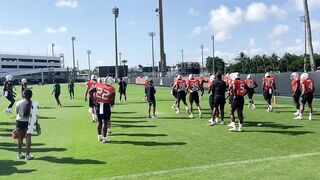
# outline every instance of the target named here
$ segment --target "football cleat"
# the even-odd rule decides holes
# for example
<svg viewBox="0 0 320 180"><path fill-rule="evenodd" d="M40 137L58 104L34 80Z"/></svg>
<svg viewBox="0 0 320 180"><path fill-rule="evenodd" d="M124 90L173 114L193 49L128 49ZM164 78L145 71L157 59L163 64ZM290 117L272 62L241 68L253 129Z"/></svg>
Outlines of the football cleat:
<svg viewBox="0 0 320 180"><path fill-rule="evenodd" d="M200 120L202 117L202 113L203 112L199 111L199 116Z"/></svg>
<svg viewBox="0 0 320 180"><path fill-rule="evenodd" d="M98 135L98 141L102 141L103 139L102 135Z"/></svg>
<svg viewBox="0 0 320 180"><path fill-rule="evenodd" d="M110 140L105 137L104 137L102 141L104 143L110 143L112 141Z"/></svg>
<svg viewBox="0 0 320 180"><path fill-rule="evenodd" d="M108 131L107 134L108 136L112 136L113 135L111 131Z"/></svg>
<svg viewBox="0 0 320 180"><path fill-rule="evenodd" d="M180 109L177 109L176 112L176 114L179 114L180 113Z"/></svg>
<svg viewBox="0 0 320 180"><path fill-rule="evenodd" d="M308 118L311 122L312 118L312 114L310 113Z"/></svg>
<svg viewBox="0 0 320 180"><path fill-rule="evenodd" d="M18 160L25 159L25 155L21 153L17 155L17 158Z"/></svg>
<svg viewBox="0 0 320 180"><path fill-rule="evenodd" d="M157 119L157 117L156 116L152 116L152 119Z"/></svg>
<svg viewBox="0 0 320 180"><path fill-rule="evenodd" d="M217 116L215 119L216 124L217 123L218 123L219 120Z"/></svg>
<svg viewBox="0 0 320 180"><path fill-rule="evenodd" d="M30 160L34 159L34 156L30 154L28 155L26 155L25 160Z"/></svg>
<svg viewBox="0 0 320 180"><path fill-rule="evenodd" d="M256 108L254 103L253 105L252 103L252 109L255 109Z"/></svg>
<svg viewBox="0 0 320 180"><path fill-rule="evenodd" d="M242 130L242 124L239 123L238 131L241 132Z"/></svg>
<svg viewBox="0 0 320 180"><path fill-rule="evenodd" d="M222 122L219 124L224 125L224 121L220 121Z"/></svg>
<svg viewBox="0 0 320 180"><path fill-rule="evenodd" d="M193 118L194 117L192 112L190 115L189 113L189 118Z"/></svg>
<svg viewBox="0 0 320 180"><path fill-rule="evenodd" d="M293 119L300 120L302 119L302 116L300 115L296 117Z"/></svg>
<svg viewBox="0 0 320 180"><path fill-rule="evenodd" d="M230 127L229 131L236 131L237 130L234 122L232 122L230 123Z"/></svg>

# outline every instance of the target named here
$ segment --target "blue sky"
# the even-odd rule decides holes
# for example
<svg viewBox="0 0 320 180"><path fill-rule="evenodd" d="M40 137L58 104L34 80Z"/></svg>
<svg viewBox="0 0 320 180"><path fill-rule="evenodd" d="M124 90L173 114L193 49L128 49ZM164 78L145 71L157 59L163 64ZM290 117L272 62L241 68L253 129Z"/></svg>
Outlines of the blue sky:
<svg viewBox="0 0 320 180"><path fill-rule="evenodd" d="M65 53L66 66L72 66L72 56L71 37L76 36L76 57L79 61L81 69L88 67L86 50L92 50L92 60L93 66L104 65L114 65L115 58L114 45L114 17L111 10L115 5L121 9L118 20L119 50L122 54L122 59L127 59L130 66L145 65L151 65L151 40L147 33L152 31L156 33L155 42L155 50L156 60L159 60L159 45L158 20L155 11L157 7L158 0L0 0L0 52L40 54L46 54L46 44L48 48L48 53L51 54L50 43L56 43L55 53ZM285 52L301 54L304 52L304 34L303 25L299 20L299 16L303 15L302 6L302 0L270 0L266 1L244 0L163 0L164 14L165 49L168 64L172 65L181 60L181 49L184 50L185 61L200 61L201 56L200 45L203 44L205 48L205 57L212 54L212 46L211 35L215 35L216 41L216 55L224 58L229 61L242 51L246 51L248 55L277 53L281 55ZM314 51L319 53L320 47L320 12L320 0L309 0L310 12L313 33Z"/></svg>

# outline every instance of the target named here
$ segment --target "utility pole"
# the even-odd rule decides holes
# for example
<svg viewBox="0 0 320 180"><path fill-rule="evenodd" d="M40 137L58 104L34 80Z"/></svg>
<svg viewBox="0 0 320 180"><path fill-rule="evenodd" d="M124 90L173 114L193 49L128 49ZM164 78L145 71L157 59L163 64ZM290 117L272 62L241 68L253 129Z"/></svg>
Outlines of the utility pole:
<svg viewBox="0 0 320 180"><path fill-rule="evenodd" d="M311 27L309 13L307 0L302 1L304 2L304 6L305 18L306 22L308 43L309 57L310 61L311 71L315 71L316 70L315 63L313 56L313 52L312 37Z"/></svg>
<svg viewBox="0 0 320 180"><path fill-rule="evenodd" d="M117 20L119 13L119 8L115 7L114 6L112 13L113 11L113 13L115 17L114 21L115 25L115 63L116 61L115 68L115 79L117 79L119 74L118 73L118 54L117 39Z"/></svg>
<svg viewBox="0 0 320 180"><path fill-rule="evenodd" d="M151 38L152 45L151 43L152 47L152 67L153 77L155 77L155 73L154 58L154 42L153 37L154 39L155 33L154 32L150 32L149 35Z"/></svg>
<svg viewBox="0 0 320 180"><path fill-rule="evenodd" d="M215 62L214 58L215 54L215 46L214 39L214 35L211 36L211 37L213 44L212 43L213 51L213 74L215 74Z"/></svg>
<svg viewBox="0 0 320 180"><path fill-rule="evenodd" d="M54 57L54 49L55 45L56 44L52 43L52 57Z"/></svg>
<svg viewBox="0 0 320 180"><path fill-rule="evenodd" d="M159 24L160 40L160 64L161 68L160 66L160 72L161 70L162 74L164 74L166 70L166 56L164 50L164 40L163 23L163 15L162 0L159 0L159 9L158 7L159 15Z"/></svg>
<svg viewBox="0 0 320 180"><path fill-rule="evenodd" d="M300 16L300 22L303 22L304 24L304 72L307 72L306 64L307 62L307 27L306 20L305 16Z"/></svg>
<svg viewBox="0 0 320 180"><path fill-rule="evenodd" d="M184 62L184 51L185 50L181 49L181 62Z"/></svg>
<svg viewBox="0 0 320 180"><path fill-rule="evenodd" d="M77 79L76 78L76 74L75 63L75 53L74 42L76 39L76 37L72 37L71 41L72 39L72 46L73 60L73 80Z"/></svg>
<svg viewBox="0 0 320 180"><path fill-rule="evenodd" d="M204 75L204 54L203 56L204 45L201 45L200 48L201 48L201 52L202 64L202 75Z"/></svg>
<svg viewBox="0 0 320 180"><path fill-rule="evenodd" d="M89 73L88 74L90 80L91 77L91 61L90 56L91 54L91 50L87 50L88 58L88 63Z"/></svg>

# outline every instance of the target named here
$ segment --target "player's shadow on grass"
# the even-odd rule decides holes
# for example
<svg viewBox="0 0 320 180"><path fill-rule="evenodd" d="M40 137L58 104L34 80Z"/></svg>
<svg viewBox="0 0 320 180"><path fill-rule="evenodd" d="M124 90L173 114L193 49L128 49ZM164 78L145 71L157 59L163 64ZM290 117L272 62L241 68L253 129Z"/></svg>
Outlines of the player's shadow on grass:
<svg viewBox="0 0 320 180"><path fill-rule="evenodd" d="M162 120L160 119L169 120L184 120L189 119L191 118L185 117L173 117L175 116L169 117L161 117L163 116L156 118L160 120Z"/></svg>
<svg viewBox="0 0 320 180"><path fill-rule="evenodd" d="M113 124L111 125L115 127L128 128L153 128L158 126L152 125L137 125L123 124Z"/></svg>
<svg viewBox="0 0 320 180"><path fill-rule="evenodd" d="M146 116L138 116L124 117L112 116L112 118L125 119L144 119L148 117ZM112 122L114 122L113 119Z"/></svg>
<svg viewBox="0 0 320 180"><path fill-rule="evenodd" d="M271 128L284 129L301 128L303 128L303 126L295 125L289 125L279 124L272 122L253 122L248 121L244 122L245 125L243 126L254 127L267 127Z"/></svg>
<svg viewBox="0 0 320 180"><path fill-rule="evenodd" d="M3 147L17 147L17 143L15 141L15 143L1 142L0 143L0 150L2 146ZM42 146L46 144L43 143L32 143L32 146Z"/></svg>
<svg viewBox="0 0 320 180"><path fill-rule="evenodd" d="M44 106L42 107L37 108L39 109L57 109L57 107L53 107Z"/></svg>
<svg viewBox="0 0 320 180"><path fill-rule="evenodd" d="M169 136L166 134L155 134L139 133L132 134L128 133L118 133L111 135L114 136L129 136L136 137L140 136L145 137L156 137Z"/></svg>
<svg viewBox="0 0 320 180"><path fill-rule="evenodd" d="M38 116L38 119L56 119L56 117L48 117L42 116Z"/></svg>
<svg viewBox="0 0 320 180"><path fill-rule="evenodd" d="M316 133L315 132L309 131L289 131L285 130L287 131L275 130L260 130L262 131L258 130L246 130L243 132L248 132L263 133L273 133L287 135L295 136L308 134L312 133Z"/></svg>
<svg viewBox="0 0 320 180"><path fill-rule="evenodd" d="M112 122L121 123L138 123L149 122L147 121L133 121L119 120L112 120Z"/></svg>
<svg viewBox="0 0 320 180"><path fill-rule="evenodd" d="M134 114L138 112L136 112L112 112L112 114Z"/></svg>
<svg viewBox="0 0 320 180"><path fill-rule="evenodd" d="M72 157L65 157L59 158L51 156L46 156L38 158L34 159L36 160L41 160L46 161L51 163L64 164L68 164L81 165L98 164L106 164L106 162L101 161L97 160L87 159L75 159Z"/></svg>
<svg viewBox="0 0 320 180"><path fill-rule="evenodd" d="M0 132L12 132L13 129L1 128L0 127Z"/></svg>
<svg viewBox="0 0 320 180"><path fill-rule="evenodd" d="M3 126L13 126L17 124L14 122L0 122L0 125Z"/></svg>
<svg viewBox="0 0 320 180"><path fill-rule="evenodd" d="M20 170L15 166L19 166L24 165L27 163L24 161L20 161L4 160L0 160L0 176L6 176L11 175L16 173L19 174L32 173L30 172L36 171L36 169Z"/></svg>
<svg viewBox="0 0 320 180"><path fill-rule="evenodd" d="M78 108L83 107L85 106L79 105L63 105L62 108Z"/></svg>
<svg viewBox="0 0 320 180"><path fill-rule="evenodd" d="M112 144L128 144L140 146L174 146L181 145L185 145L188 143L182 142L163 142L147 141L111 141Z"/></svg>

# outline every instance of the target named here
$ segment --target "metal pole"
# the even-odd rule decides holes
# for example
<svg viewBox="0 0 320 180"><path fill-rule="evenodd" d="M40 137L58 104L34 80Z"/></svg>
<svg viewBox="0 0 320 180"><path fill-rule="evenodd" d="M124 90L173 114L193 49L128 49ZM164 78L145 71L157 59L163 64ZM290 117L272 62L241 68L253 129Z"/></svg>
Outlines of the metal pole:
<svg viewBox="0 0 320 180"><path fill-rule="evenodd" d="M215 46L214 41L214 35L212 36L211 37L213 44L212 43L213 51L213 74L215 74L215 62L214 57L215 55L214 44Z"/></svg>
<svg viewBox="0 0 320 180"><path fill-rule="evenodd" d="M120 51L119 54L119 65L121 66L122 63L121 58L122 53Z"/></svg>
<svg viewBox="0 0 320 180"><path fill-rule="evenodd" d="M52 43L52 55L54 58L54 49L55 45L56 44Z"/></svg>
<svg viewBox="0 0 320 180"><path fill-rule="evenodd" d="M150 32L149 35L151 37L152 47L152 67L153 77L155 77L155 73L154 58L154 42L153 37L154 39L155 33L154 32Z"/></svg>
<svg viewBox="0 0 320 180"><path fill-rule="evenodd" d="M72 37L72 46L73 60L73 80L77 79L76 78L75 69L75 53L74 42L76 39L76 37Z"/></svg>
<svg viewBox="0 0 320 180"><path fill-rule="evenodd" d="M184 51L185 50L181 49L181 62L184 62Z"/></svg>
<svg viewBox="0 0 320 180"><path fill-rule="evenodd" d="M202 63L202 75L204 75L204 57L203 53L204 45L199 46L201 47Z"/></svg>
<svg viewBox="0 0 320 180"><path fill-rule="evenodd" d="M118 54L117 39L117 18L119 14L119 8L115 7L113 9L113 13L115 16L114 22L115 24L115 63L116 61L115 68L115 79L117 79L119 74L118 73Z"/></svg>
<svg viewBox="0 0 320 180"><path fill-rule="evenodd" d="M306 59L307 55L307 25L305 16L300 16L300 22L304 23L304 72L307 72L307 68L306 65L307 57Z"/></svg>
<svg viewBox="0 0 320 180"><path fill-rule="evenodd" d="M90 58L91 50L87 50L88 57L88 61L89 73L88 74L90 80L91 77L91 62Z"/></svg>
<svg viewBox="0 0 320 180"><path fill-rule="evenodd" d="M160 64L161 68L160 66L160 71L163 73L165 73L166 63L166 59L164 49L164 40L163 23L163 15L162 0L159 0L159 10L158 8L159 14L159 24L160 40Z"/></svg>

